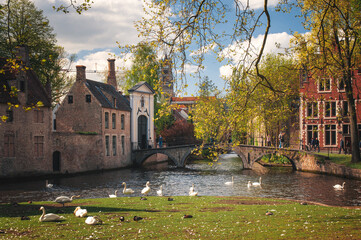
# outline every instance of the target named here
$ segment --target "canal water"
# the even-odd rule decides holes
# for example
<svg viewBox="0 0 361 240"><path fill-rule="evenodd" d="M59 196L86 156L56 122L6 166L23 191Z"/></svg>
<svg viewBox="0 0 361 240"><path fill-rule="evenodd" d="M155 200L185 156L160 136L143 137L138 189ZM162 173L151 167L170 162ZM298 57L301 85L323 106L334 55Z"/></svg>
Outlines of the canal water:
<svg viewBox="0 0 361 240"><path fill-rule="evenodd" d="M46 187L46 180L38 180L22 182L0 183L0 203L32 201L50 201L61 195L81 195L81 198L102 198L114 193L118 189L118 196L123 198L121 183L126 182L128 187L135 191L134 196L139 196L147 181L150 181L151 191L149 195L156 195L156 191L162 184L164 196L186 196L193 182L199 196L236 196L257 197L284 198L318 202L326 204L342 206L361 206L361 181L331 176L294 171L290 168L269 168L268 172L248 170L242 170L242 161L233 154L223 155L220 160L211 166L205 162L194 162L187 164L185 168L176 168L165 164L139 169L125 169L88 174L84 174L77 176L48 179L48 183L54 184L52 188ZM256 182L262 177L262 187L247 187L248 181ZM346 182L344 190L334 190L333 185L342 183ZM225 182L231 181L232 175L234 179L234 185L225 185Z"/></svg>

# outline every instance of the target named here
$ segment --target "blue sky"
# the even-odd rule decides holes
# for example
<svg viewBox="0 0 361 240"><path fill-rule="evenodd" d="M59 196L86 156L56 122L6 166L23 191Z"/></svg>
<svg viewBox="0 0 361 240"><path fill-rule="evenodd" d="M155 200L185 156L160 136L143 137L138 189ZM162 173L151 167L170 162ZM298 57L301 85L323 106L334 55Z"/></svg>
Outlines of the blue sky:
<svg viewBox="0 0 361 240"><path fill-rule="evenodd" d="M63 46L68 53L75 53L78 57L76 62L73 66L80 64L86 66L88 70L92 70L105 71L107 64L107 58L115 55L119 55L119 50L117 46L117 41L122 45L131 44L135 44L140 41L138 34L134 26L134 22L138 20L143 16L141 0L93 0L95 2L90 10L80 15L75 13L65 14L52 11L52 6L57 3L69 0L33 0L36 6L44 11L44 15L49 19L51 25L56 33L59 45ZM295 10L290 14L276 12L274 8L278 0L269 0L271 19L271 28L266 49L266 53L271 52L279 52L280 50L275 48L275 42L280 43L283 47L287 47L292 31L305 32L301 24L301 20L295 17ZM208 76L216 85L221 91L225 85L221 75L225 75L229 74L229 68L219 63L213 58L206 59L203 76ZM197 89L194 85L194 79L189 79L187 89L182 89L182 95L187 95L196 94ZM259 45L262 39L263 30L261 29L255 32L254 44ZM257 11L261 8L264 0L251 0L251 5ZM129 67L132 63L129 61L124 62L121 58L116 60L116 67ZM88 74L87 79L100 80L102 75L96 74ZM227 0L225 1L231 8L233 5L233 0ZM237 62L237 55L230 58Z"/></svg>

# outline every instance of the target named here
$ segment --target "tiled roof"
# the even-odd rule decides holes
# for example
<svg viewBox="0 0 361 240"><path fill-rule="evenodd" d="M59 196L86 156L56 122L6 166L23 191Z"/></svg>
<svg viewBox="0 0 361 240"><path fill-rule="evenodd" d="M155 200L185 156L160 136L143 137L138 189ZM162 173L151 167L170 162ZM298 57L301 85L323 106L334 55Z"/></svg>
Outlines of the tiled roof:
<svg viewBox="0 0 361 240"><path fill-rule="evenodd" d="M104 108L111 108L124 111L131 111L130 104L127 98L125 97L114 88L114 86L107 84L87 79L85 84L91 92L96 98ZM116 100L116 106L113 105L113 98L117 99Z"/></svg>

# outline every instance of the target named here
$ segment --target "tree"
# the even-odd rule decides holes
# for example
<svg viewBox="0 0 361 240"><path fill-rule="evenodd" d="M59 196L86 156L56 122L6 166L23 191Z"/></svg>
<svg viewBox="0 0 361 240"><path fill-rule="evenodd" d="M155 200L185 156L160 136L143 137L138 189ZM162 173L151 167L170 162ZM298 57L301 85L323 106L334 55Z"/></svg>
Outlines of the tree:
<svg viewBox="0 0 361 240"><path fill-rule="evenodd" d="M311 31L308 35L295 34L295 51L299 59L300 67L307 69L309 75L316 79L327 77L343 81L345 85L346 94L349 105L352 154L352 162L360 162L359 140L355 105L354 92L352 81L352 75L355 70L359 68L361 61L361 46L360 41L361 19L361 12L352 6L351 1L331 0L314 1L308 0L300 0L296 3L301 7L302 15L306 16L304 24Z"/></svg>
<svg viewBox="0 0 361 240"><path fill-rule="evenodd" d="M16 47L20 45L27 45L29 49L30 64L44 86L48 83L52 86L53 103L57 103L71 83L71 81L62 71L68 63L65 59L66 55L63 48L56 45L56 39L48 20L43 14L42 10L38 10L33 3L28 0L8 0L7 4L2 6L0 13L0 55L9 59L15 59L15 55ZM75 57L71 57L70 63Z"/></svg>
<svg viewBox="0 0 361 240"><path fill-rule="evenodd" d="M208 76L205 76L200 82L198 88L199 86L199 95L202 97L207 97L211 96L212 93L214 95L217 94L216 89L217 89L214 83L210 80Z"/></svg>

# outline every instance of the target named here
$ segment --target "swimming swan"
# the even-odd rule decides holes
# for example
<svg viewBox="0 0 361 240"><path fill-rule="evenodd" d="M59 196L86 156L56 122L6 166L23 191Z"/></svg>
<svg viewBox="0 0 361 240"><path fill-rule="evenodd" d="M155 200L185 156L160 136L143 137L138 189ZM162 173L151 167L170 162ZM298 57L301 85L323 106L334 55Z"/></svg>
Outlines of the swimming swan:
<svg viewBox="0 0 361 240"><path fill-rule="evenodd" d="M195 184L192 184L192 188L191 186L189 193L189 196L197 196L198 194L198 192L193 191L195 190L194 185Z"/></svg>
<svg viewBox="0 0 361 240"><path fill-rule="evenodd" d="M234 181L234 177L232 175L232 181L230 182L225 182L225 185L233 185Z"/></svg>
<svg viewBox="0 0 361 240"><path fill-rule="evenodd" d="M163 188L161 184L159 191L158 189L157 192L158 197L159 196L163 196L163 191L162 193Z"/></svg>
<svg viewBox="0 0 361 240"><path fill-rule="evenodd" d="M261 186L261 176L259 179L259 182L253 182L252 185L255 186Z"/></svg>
<svg viewBox="0 0 361 240"><path fill-rule="evenodd" d="M337 184L333 186L335 190L343 190L344 188L345 183L344 181L342 185L338 184Z"/></svg>

